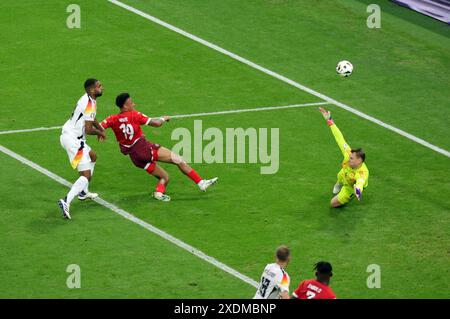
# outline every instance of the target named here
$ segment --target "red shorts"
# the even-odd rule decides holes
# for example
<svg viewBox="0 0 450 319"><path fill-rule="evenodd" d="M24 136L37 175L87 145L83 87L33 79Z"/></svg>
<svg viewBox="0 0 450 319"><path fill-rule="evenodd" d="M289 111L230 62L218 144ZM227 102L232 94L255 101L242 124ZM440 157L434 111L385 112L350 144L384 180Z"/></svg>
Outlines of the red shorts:
<svg viewBox="0 0 450 319"><path fill-rule="evenodd" d="M158 159L158 150L161 146L158 144L154 144L148 141L142 136L131 148L129 148L119 144L121 152L125 155L129 155L134 165L145 170L150 174L155 169L156 163L155 163Z"/></svg>

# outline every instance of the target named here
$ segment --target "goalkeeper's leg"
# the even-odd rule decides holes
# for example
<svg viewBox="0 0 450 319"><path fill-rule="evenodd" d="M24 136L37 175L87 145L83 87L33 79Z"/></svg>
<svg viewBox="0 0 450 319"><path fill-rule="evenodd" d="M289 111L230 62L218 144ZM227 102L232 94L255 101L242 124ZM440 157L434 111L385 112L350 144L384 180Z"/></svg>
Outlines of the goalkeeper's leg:
<svg viewBox="0 0 450 319"><path fill-rule="evenodd" d="M344 178L345 174L342 168L337 175L337 181L333 188L333 194L336 195L340 192L343 186L344 182Z"/></svg>
<svg viewBox="0 0 450 319"><path fill-rule="evenodd" d="M332 199L330 203L331 207L336 208L344 205L351 201L354 195L353 193L353 189L349 187L345 186L344 186L336 196L332 198Z"/></svg>

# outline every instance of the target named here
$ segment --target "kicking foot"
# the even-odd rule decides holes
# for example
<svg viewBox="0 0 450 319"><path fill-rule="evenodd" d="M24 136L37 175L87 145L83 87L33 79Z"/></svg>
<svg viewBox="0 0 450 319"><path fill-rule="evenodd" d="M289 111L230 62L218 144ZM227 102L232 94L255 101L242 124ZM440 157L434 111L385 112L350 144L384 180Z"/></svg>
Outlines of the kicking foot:
<svg viewBox="0 0 450 319"><path fill-rule="evenodd" d="M152 196L156 199L162 201L167 202L171 200L170 196L167 195L160 192L154 192Z"/></svg>
<svg viewBox="0 0 450 319"><path fill-rule="evenodd" d="M213 178L208 180L203 180L198 183L198 185L201 191L206 191L207 188L217 183L218 179L218 177Z"/></svg>
<svg viewBox="0 0 450 319"><path fill-rule="evenodd" d="M65 219L71 219L71 217L69 211L69 206L66 201L65 199L59 199L58 202L58 204L61 210L62 214Z"/></svg>
<svg viewBox="0 0 450 319"><path fill-rule="evenodd" d="M81 201L83 201L87 199L91 199L92 200L98 197L98 195L97 193L93 193L89 192L87 193L83 191L78 194L78 199Z"/></svg>
<svg viewBox="0 0 450 319"><path fill-rule="evenodd" d="M333 188L333 193L334 195L338 194L341 190L343 186L342 184L338 183L336 183Z"/></svg>

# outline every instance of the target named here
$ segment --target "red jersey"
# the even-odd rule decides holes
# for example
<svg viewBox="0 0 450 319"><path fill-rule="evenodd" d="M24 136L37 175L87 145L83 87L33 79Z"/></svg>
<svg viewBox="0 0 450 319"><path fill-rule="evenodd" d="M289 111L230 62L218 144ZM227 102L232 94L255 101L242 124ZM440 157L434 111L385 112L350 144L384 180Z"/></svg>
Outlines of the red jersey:
<svg viewBox="0 0 450 319"><path fill-rule="evenodd" d="M298 288L294 291L293 296L298 299L337 299L334 293L330 287L316 280L306 280L301 282Z"/></svg>
<svg viewBox="0 0 450 319"><path fill-rule="evenodd" d="M134 111L125 112L117 114L112 115L103 120L100 124L104 129L111 128L113 130L117 140L120 144L126 147L130 147L134 145L143 135L140 125L148 125L151 119L145 115L137 111L133 110Z"/></svg>

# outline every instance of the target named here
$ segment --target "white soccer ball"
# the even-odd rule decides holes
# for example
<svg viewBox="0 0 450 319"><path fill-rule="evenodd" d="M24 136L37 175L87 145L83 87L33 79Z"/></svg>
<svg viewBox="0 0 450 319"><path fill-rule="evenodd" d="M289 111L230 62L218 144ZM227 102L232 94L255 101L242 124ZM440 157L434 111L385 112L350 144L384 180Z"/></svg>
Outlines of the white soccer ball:
<svg viewBox="0 0 450 319"><path fill-rule="evenodd" d="M353 71L353 66L351 62L344 60L345 61L340 61L337 66L336 69L337 72L340 76L347 77L351 75Z"/></svg>

